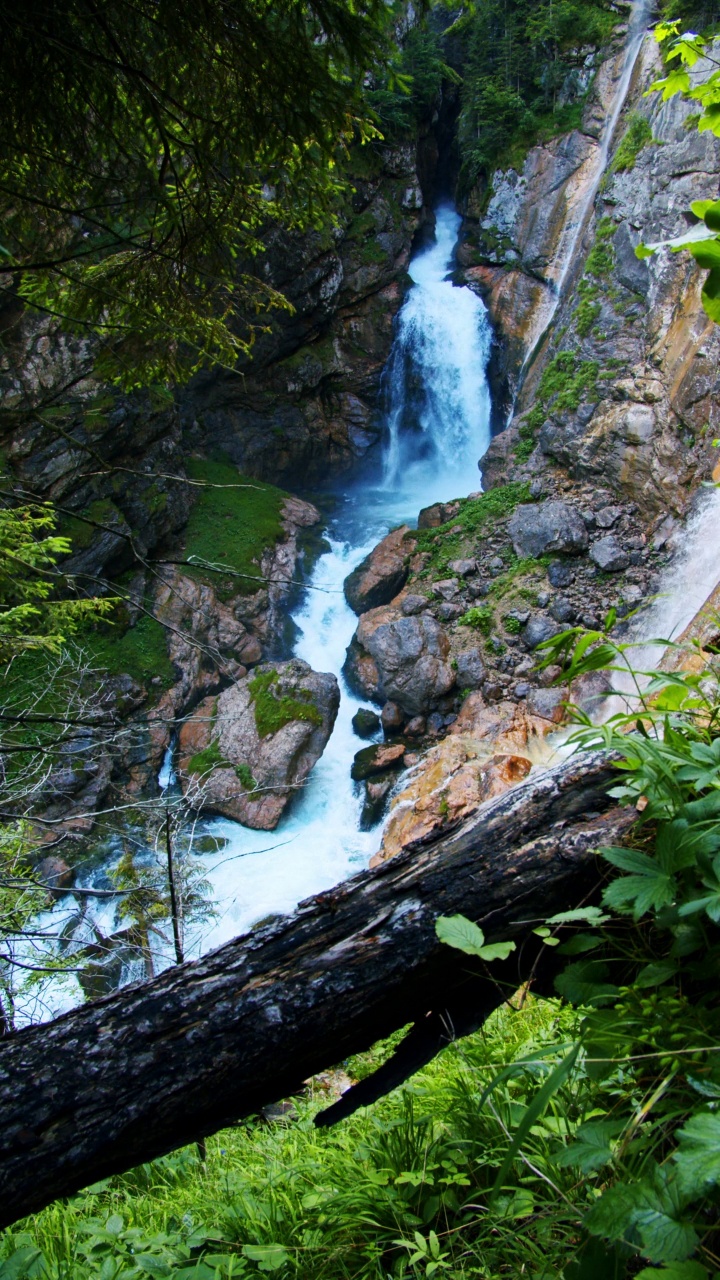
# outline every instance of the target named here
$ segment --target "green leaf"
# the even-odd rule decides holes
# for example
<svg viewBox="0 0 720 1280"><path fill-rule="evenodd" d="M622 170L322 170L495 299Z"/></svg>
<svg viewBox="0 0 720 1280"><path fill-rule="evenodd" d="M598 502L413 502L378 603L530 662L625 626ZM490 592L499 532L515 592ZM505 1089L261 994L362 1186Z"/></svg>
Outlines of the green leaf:
<svg viewBox="0 0 720 1280"><path fill-rule="evenodd" d="M504 941L486 944L484 935L481 929L461 914L451 917L439 917L436 921L436 932L440 941L464 952L487 961L498 959L504 960L515 948L515 942Z"/></svg>
<svg viewBox="0 0 720 1280"><path fill-rule="evenodd" d="M720 267L720 244L717 239L713 238L689 246L689 251L701 267L711 271L712 270Z"/></svg>
<svg viewBox="0 0 720 1280"><path fill-rule="evenodd" d="M269 1272L279 1270L288 1261L289 1255L285 1247L279 1244L256 1245L244 1244L242 1251L245 1257L257 1263L260 1271Z"/></svg>
<svg viewBox="0 0 720 1280"><path fill-rule="evenodd" d="M649 963L642 968L636 976L634 985L640 988L648 988L660 985L677 975L677 964L671 960L663 960Z"/></svg>
<svg viewBox="0 0 720 1280"><path fill-rule="evenodd" d="M485 937L483 931L475 924L460 914L450 917L438 917L435 924L436 933L440 941L470 955L478 956L485 944Z"/></svg>
<svg viewBox="0 0 720 1280"><path fill-rule="evenodd" d="M707 315L717 323L720 323L720 270L715 269L710 272L705 281L702 294L702 304Z"/></svg>
<svg viewBox="0 0 720 1280"><path fill-rule="evenodd" d="M593 906L575 909L561 912L549 918L546 922L548 925L580 922L584 922L595 925L603 923L609 919L607 915L603 913L600 908Z"/></svg>
<svg viewBox="0 0 720 1280"><path fill-rule="evenodd" d="M0 1263L0 1280L19 1280L23 1277L27 1276L30 1270L43 1256L40 1250L33 1246L24 1246L19 1248L6 1259Z"/></svg>
<svg viewBox="0 0 720 1280"><path fill-rule="evenodd" d="M672 1262L660 1268L648 1267L636 1274L636 1280L708 1280L708 1271L700 1263L690 1260Z"/></svg>
<svg viewBox="0 0 720 1280"><path fill-rule="evenodd" d="M592 1234L600 1235L612 1240L622 1240L638 1246L643 1254L652 1261L667 1262L687 1259L697 1246L698 1238L692 1225L682 1219L684 1201L678 1185L664 1168L657 1167L651 1175L635 1183L617 1183L608 1188L586 1215L584 1224Z"/></svg>
<svg viewBox="0 0 720 1280"><path fill-rule="evenodd" d="M581 1125L577 1132L575 1141L556 1156L555 1160L558 1165L576 1167L586 1174L596 1172L612 1159L611 1139L615 1138L622 1129L622 1122L592 1122Z"/></svg>
<svg viewBox="0 0 720 1280"><path fill-rule="evenodd" d="M555 985L560 995L572 1005L598 1005L614 1001L618 998L619 992L617 987L604 981L608 975L608 968L601 960L583 960L570 965L556 978Z"/></svg>
<svg viewBox="0 0 720 1280"><path fill-rule="evenodd" d="M720 1183L720 1116L707 1111L695 1113L677 1134L680 1146L674 1155L682 1188L690 1196L697 1196L707 1189Z"/></svg>

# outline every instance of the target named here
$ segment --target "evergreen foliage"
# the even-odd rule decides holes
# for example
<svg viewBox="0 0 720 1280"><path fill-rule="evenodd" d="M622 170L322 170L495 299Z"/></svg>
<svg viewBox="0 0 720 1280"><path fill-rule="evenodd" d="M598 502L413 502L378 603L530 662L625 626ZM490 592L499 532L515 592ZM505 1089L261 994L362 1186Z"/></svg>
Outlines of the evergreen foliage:
<svg viewBox="0 0 720 1280"><path fill-rule="evenodd" d="M336 164L344 141L372 133L362 102L362 75L386 57L393 14L381 0L365 0L349 6L342 0L189 0L109 0L99 7L72 0L59 7L50 0L28 0L27 4L4 6L0 20L4 86L0 110L0 280L10 306L12 293L92 340L99 374L131 387L181 379L208 358L229 365L250 349L260 314L287 303L251 271L265 227L271 219L289 229L326 224L341 186Z"/></svg>
<svg viewBox="0 0 720 1280"><path fill-rule="evenodd" d="M503 165L521 163L525 151L539 139L579 126L579 110L584 94L579 74L588 56L608 41L619 18L616 10L605 0L475 0L456 21L452 29L461 32L466 46L459 137L464 182L469 185Z"/></svg>

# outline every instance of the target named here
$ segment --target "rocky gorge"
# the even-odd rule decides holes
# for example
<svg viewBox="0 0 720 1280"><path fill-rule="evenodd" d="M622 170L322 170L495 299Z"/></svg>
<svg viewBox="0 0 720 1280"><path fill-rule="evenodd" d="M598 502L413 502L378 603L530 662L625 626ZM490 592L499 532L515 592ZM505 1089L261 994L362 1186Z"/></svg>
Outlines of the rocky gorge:
<svg viewBox="0 0 720 1280"><path fill-rule="evenodd" d="M602 677L564 684L560 667L539 665L538 646L573 625L597 630L611 611L627 619L661 592L701 485L715 477L720 336L701 307L701 271L687 255L662 252L640 262L634 247L684 231L691 200L718 195L720 159L715 138L688 127L690 104L644 95L661 66L653 39L644 37L630 66L622 28L608 57L587 67L581 127L530 148L522 164L461 195L452 287L471 292L493 332L488 368L496 435L465 430L466 453L449 462L422 431L409 432L408 484L396 504L378 456L388 445L388 360L417 263L436 218L438 236L452 232L454 214L433 211L439 191L428 176L427 141L375 153L359 169L349 207L335 230L281 242L269 232L264 270L295 308L275 319L245 367L203 373L169 406L141 396L108 397L84 370L85 351L46 324L17 319L3 373L6 397L34 394L38 407L6 444L3 465L24 492L53 500L75 542L65 568L81 582L119 582L118 638L86 651L92 671L107 671L100 711L123 730L114 740L92 727L45 783L41 815L72 840L87 841L96 808L159 798L158 773L170 751L187 811L242 824L231 839L254 851L247 832L286 828L310 813L311 784L323 792L322 825L353 824L352 857L374 867L456 829L489 801L546 764L569 701L592 713L608 691ZM307 585L342 610L349 643L330 672L317 667L309 630L326 628L321 609L302 615ZM144 627L155 638L130 668L123 665L129 642ZM321 577L330 538L335 576ZM351 537L343 503L358 507ZM343 785L342 822L330 801ZM381 494L363 509L363 489Z"/></svg>

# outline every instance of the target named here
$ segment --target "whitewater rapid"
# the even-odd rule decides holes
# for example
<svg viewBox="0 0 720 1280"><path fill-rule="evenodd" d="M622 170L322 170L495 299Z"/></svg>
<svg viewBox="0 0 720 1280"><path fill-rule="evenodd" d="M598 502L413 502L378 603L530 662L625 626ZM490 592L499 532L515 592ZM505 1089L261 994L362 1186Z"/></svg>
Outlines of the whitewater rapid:
<svg viewBox="0 0 720 1280"><path fill-rule="evenodd" d="M435 241L416 255L408 268L413 284L396 319L394 342L383 379L384 437L378 480L356 485L338 495L337 509L325 532L330 549L319 558L302 602L292 616L299 633L294 652L318 671L335 673L342 689L340 707L334 731L304 790L274 832L255 832L224 819L205 823L203 829L227 842L221 852L203 858L220 915L195 941L195 954L222 943L269 915L289 912L303 899L330 887L365 867L380 843L380 828L361 832L362 788L350 780L353 755L365 744L353 733L351 720L362 703L346 687L341 668L358 621L343 596L343 581L390 529L403 522L415 526L419 510L430 503L463 496L480 488L478 462L490 443L490 397L486 375L492 334L484 302L468 288L455 286L450 278L461 219L449 203L436 210Z"/></svg>

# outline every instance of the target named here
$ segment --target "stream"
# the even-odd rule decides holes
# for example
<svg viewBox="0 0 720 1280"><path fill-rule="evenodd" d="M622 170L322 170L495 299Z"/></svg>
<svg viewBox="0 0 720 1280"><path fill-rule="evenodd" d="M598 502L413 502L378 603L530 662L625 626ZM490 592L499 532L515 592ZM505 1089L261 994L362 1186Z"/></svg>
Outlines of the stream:
<svg viewBox="0 0 720 1280"><path fill-rule="evenodd" d="M453 285L449 278L461 219L449 203L437 208L435 242L417 254L408 268L413 283L396 321L395 338L384 376L385 427L381 457L375 478L337 493L337 508L324 534L331 548L319 558L302 601L292 616L299 633L294 653L318 671L335 673L341 686L341 703L334 731L303 792L274 833L252 831L226 819L204 823L205 832L224 838L224 848L204 862L220 914L195 943L195 954L221 944L268 915L289 912L304 898L330 887L363 868L379 845L379 828L360 831L362 795L349 775L354 755L364 745L353 732L351 720L362 703L347 689L341 669L358 620L344 600L343 581L390 529L404 522L415 527L419 510L430 503L468 495L481 487L478 462L490 443L490 397L485 373L490 351L491 331L485 304L470 289Z"/></svg>

